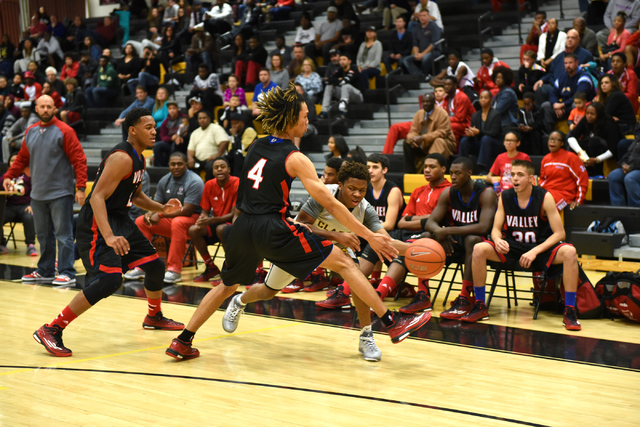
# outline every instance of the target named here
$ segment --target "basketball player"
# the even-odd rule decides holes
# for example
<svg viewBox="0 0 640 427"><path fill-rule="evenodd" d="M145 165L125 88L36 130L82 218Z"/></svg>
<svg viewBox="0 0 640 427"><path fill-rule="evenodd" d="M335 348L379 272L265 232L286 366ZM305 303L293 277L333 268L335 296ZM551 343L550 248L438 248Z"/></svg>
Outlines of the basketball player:
<svg viewBox="0 0 640 427"><path fill-rule="evenodd" d="M247 154L240 179L237 207L240 212L229 235L225 261L221 274L225 286L217 286L205 296L183 333L173 341L166 354L181 360L199 357L199 351L190 345L196 331L242 283L249 284L253 279L255 266L262 257L273 263L264 283L253 285L245 295L247 302L265 299L295 278L304 279L319 265L335 271L351 283L355 294L366 304L373 309L387 327L393 343L399 342L426 323L431 316L426 313L420 316L402 318L387 309L350 257L329 241L309 232L306 226L286 220L288 197L292 180L299 177L312 198L355 234L366 239L379 256L389 259L396 255L397 250L390 246L391 239L387 236L370 231L352 215L344 205L338 201L318 178L311 161L296 148L292 141L306 132L308 109L303 97L298 94L292 83L285 91L277 87L269 91L258 103L262 112L259 118L269 136L258 139ZM227 323L236 323L245 306L237 294L230 302L231 307L225 315Z"/></svg>
<svg viewBox="0 0 640 427"><path fill-rule="evenodd" d="M470 311L475 301L472 296L473 288L472 264L473 246L481 242L490 232L496 210L497 198L494 190L483 180L474 181L471 177L473 165L470 159L463 157L459 157L453 161L450 170L452 186L443 191L435 208L426 223L425 228L429 234L422 237L430 237L441 243L447 255L447 263L464 261L465 265L461 294L451 303L451 308L441 313L440 317L446 319L459 319ZM440 226L448 215L450 224Z"/></svg>
<svg viewBox="0 0 640 427"><path fill-rule="evenodd" d="M575 307L579 270L575 248L567 243L561 243L565 236L561 218L552 195L541 187L533 185L534 167L529 161L523 160L512 160L511 176L513 187L502 192L491 233L491 240L475 246L473 252L473 277L476 302L471 311L460 319L464 321L475 322L488 319L489 315L484 301L487 260L513 264L532 271L546 270L553 264L563 264L563 281L565 288L565 307L563 323L567 330L577 331L581 330Z"/></svg>
<svg viewBox="0 0 640 427"><path fill-rule="evenodd" d="M61 357L72 356L72 351L63 345L62 332L71 322L98 302L114 293L122 285L122 271L139 267L146 272L144 284L148 302L148 313L142 324L144 329L179 330L184 328L183 324L164 317L161 311L164 263L158 256L155 249L127 214L133 204L145 210L168 214L182 209L180 201L173 198L163 205L154 201L141 191L140 185L145 171L145 159L140 153L154 146L156 134L155 122L150 111L143 108L135 108L126 115L125 126L128 131L128 140L116 145L100 164L93 188L79 214L76 239L86 272L85 286L50 324L45 324L33 334L34 339L43 345L50 354Z"/></svg>

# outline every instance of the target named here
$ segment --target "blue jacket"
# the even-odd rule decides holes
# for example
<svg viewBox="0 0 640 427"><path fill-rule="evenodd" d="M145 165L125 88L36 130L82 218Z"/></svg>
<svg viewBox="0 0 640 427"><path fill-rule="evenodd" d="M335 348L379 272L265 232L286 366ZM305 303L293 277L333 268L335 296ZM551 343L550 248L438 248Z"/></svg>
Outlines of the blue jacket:
<svg viewBox="0 0 640 427"><path fill-rule="evenodd" d="M132 109L137 108L145 108L152 112L155 104L154 99L148 96L144 99L144 102L140 102L136 97L135 101L131 105L121 112L119 118L124 118Z"/></svg>
<svg viewBox="0 0 640 427"><path fill-rule="evenodd" d="M542 81L546 83L551 84L563 74L565 74L564 63L564 59L566 52L561 52L552 62L550 65L546 75L542 77ZM573 52L578 56L578 63L579 65L594 61L593 55L588 51L580 46Z"/></svg>
<svg viewBox="0 0 640 427"><path fill-rule="evenodd" d="M270 81L269 85L265 88L264 88L262 83L261 82L255 86L254 91L254 95L252 101L254 103L258 101L260 95L267 92L273 88L277 87L278 85L272 81Z"/></svg>
<svg viewBox="0 0 640 427"><path fill-rule="evenodd" d="M502 118L501 123L502 127L511 126L518 126L518 100L516 94L512 88L505 86L493 98L492 108L499 112Z"/></svg>
<svg viewBox="0 0 640 427"><path fill-rule="evenodd" d="M566 72L553 83L549 99L552 104L560 102L564 103L567 109L571 109L574 95L578 91L584 92L587 96L587 101L591 101L595 95L594 87L591 78L587 72L581 69L579 69L571 78Z"/></svg>

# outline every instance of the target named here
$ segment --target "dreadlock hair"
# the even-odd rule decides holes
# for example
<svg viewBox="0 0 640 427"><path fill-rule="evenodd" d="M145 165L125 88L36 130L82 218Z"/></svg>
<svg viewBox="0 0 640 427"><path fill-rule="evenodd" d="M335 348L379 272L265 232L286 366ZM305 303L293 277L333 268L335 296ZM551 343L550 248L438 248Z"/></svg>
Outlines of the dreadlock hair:
<svg viewBox="0 0 640 427"><path fill-rule="evenodd" d="M274 135L283 133L284 131L297 125L302 106L305 102L303 96L297 92L293 83L289 83L288 89L283 90L279 87L273 88L264 94L261 100L257 101L257 106L262 110L257 120L262 122L263 129L266 133Z"/></svg>
<svg viewBox="0 0 640 427"><path fill-rule="evenodd" d="M367 166L363 164L356 161L350 162L344 162L340 169L339 169L337 178L340 183L344 183L348 178L354 178L360 180L365 180L368 184L370 181L370 175Z"/></svg>

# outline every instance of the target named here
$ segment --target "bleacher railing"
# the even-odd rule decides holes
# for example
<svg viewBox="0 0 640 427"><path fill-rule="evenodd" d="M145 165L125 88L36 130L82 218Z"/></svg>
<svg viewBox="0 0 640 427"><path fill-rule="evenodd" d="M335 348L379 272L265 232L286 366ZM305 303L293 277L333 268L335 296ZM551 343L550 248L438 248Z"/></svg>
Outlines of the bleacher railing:
<svg viewBox="0 0 640 427"><path fill-rule="evenodd" d="M482 28L482 21L486 18L490 18L492 22L493 20L493 12L489 11L485 13L478 17L478 28L479 46L481 51L483 47L483 35L491 31L492 31L492 27L488 26L484 28Z"/></svg>
<svg viewBox="0 0 640 427"><path fill-rule="evenodd" d="M434 52L431 56L431 63L432 61L431 74L433 75L437 75L437 73L435 67L435 63L447 57L446 56L442 50L440 51L440 55L436 57ZM445 43L446 42L445 38L441 38L441 39L437 41L433 44L434 46L434 50L439 46Z"/></svg>
<svg viewBox="0 0 640 427"><path fill-rule="evenodd" d="M400 73L402 70L401 66L398 66L396 69L391 71L387 70L387 74L385 76L385 84L386 100L386 104L388 120L388 126L390 130L391 124L390 98L389 83L389 77L392 75Z"/></svg>

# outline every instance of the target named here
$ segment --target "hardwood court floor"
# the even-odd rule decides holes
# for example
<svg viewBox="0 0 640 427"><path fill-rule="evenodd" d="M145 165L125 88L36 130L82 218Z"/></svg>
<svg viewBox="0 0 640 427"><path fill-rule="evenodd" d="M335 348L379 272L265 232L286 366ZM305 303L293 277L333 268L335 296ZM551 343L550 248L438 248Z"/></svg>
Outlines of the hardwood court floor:
<svg viewBox="0 0 640 427"><path fill-rule="evenodd" d="M7 280L21 276L25 265L35 262L22 255L24 246L18 245L19 254L1 258L0 307L4 349L0 354L0 425L21 426L66 424L84 426L204 425L229 426L259 425L278 426L311 426L464 425L637 426L640 416L640 331L637 324L603 319L583 321L583 332L569 334L562 328L560 315L544 312L536 322L531 319L531 307L524 301L508 310L504 300L493 300L490 321L468 326L439 320L442 296L436 301L433 320L402 344L393 345L384 333L374 334L384 357L380 363L365 362L357 352L358 338L352 311L316 311L312 300L323 299L325 293L302 293L250 305L235 334L223 332L220 311L196 335L195 345L201 350L201 358L179 362L163 354L176 332L144 331L141 326L146 307L139 284L127 284L114 296L102 301L65 330L65 344L75 352L72 358L53 358L31 336L34 330L49 320L74 297L77 289L55 289L50 286L27 285ZM179 321L187 322L206 287L167 286L164 314ZM530 284L523 281L517 285L523 298ZM406 305L407 300L398 300L394 306ZM374 329L383 329L376 319Z"/></svg>

